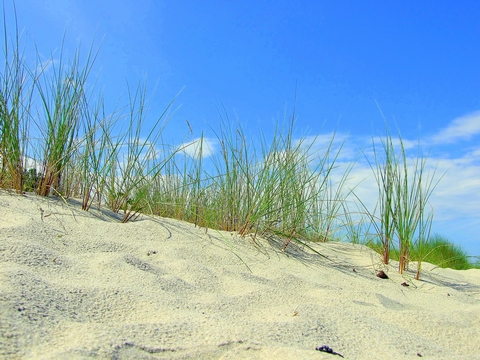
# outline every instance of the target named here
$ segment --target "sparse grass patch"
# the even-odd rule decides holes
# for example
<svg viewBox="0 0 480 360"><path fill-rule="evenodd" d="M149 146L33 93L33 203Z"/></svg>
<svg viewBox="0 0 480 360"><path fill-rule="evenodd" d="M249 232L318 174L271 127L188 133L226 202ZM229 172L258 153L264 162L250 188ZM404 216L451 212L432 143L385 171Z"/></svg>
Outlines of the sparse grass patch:
<svg viewBox="0 0 480 360"><path fill-rule="evenodd" d="M416 158L410 159L407 155L403 140L399 134L397 142L390 134L387 127L387 136L380 139L380 152L377 144L372 139L373 155L374 160L373 164L367 159L374 174L378 187L379 193L377 207L371 212L364 206L379 239L377 244L381 244L382 249L383 263L388 264L391 250L396 239L399 253L399 272L402 273L408 266L408 262L412 259L410 255L411 248L415 240L420 249L429 242L430 231L433 218L433 211L428 211L428 201L439 180L435 175L436 169L428 174L426 164L427 159L421 155L419 146ZM418 258L418 266L417 279L419 279L422 259ZM363 204L362 200L357 197L358 201Z"/></svg>
<svg viewBox="0 0 480 360"><path fill-rule="evenodd" d="M96 53L89 52L84 66L80 65L80 59L77 51L70 64L66 64L61 55L58 63L52 60L49 69L51 76L42 69L40 74L35 77L35 87L40 98L41 109L37 114L42 114L41 118L43 122L38 129L42 131L43 147L43 162L38 193L43 196L48 196L53 188L64 193L65 195L69 195L70 186L64 186L61 190L62 176L79 144L75 141L78 137L78 133L83 122L85 113L88 109L86 89L86 82L92 67ZM64 181L63 186L69 183Z"/></svg>
<svg viewBox="0 0 480 360"><path fill-rule="evenodd" d="M409 251L410 261L416 261L427 262L442 268L449 268L457 270L465 270L475 268L479 268L478 263L472 263L467 255L459 246L454 244L446 238L435 233L427 242L419 243L417 242L412 244ZM364 244L380 254L383 254L383 245L379 242L373 242L371 241ZM399 262L400 256L400 252L397 246L391 247L390 258Z"/></svg>
<svg viewBox="0 0 480 360"><path fill-rule="evenodd" d="M420 260L431 263L443 268L450 268L460 270L466 270L474 267L474 265L470 262L466 253L458 246L454 244L446 238L435 233L425 244L415 246L412 250L411 256L412 260Z"/></svg>
<svg viewBox="0 0 480 360"><path fill-rule="evenodd" d="M240 236L272 235L284 237L284 251L291 241L306 242L324 242L344 237L353 242L367 243L382 254L385 264L391 257L400 260L400 273L407 268L409 261L418 261L419 277L422 260L459 269L466 265L465 254L440 237L429 238L433 219L427 202L436 184L435 171L427 173L426 160L419 152L414 159L408 158L402 138L395 139L389 134L379 142L373 139L373 161L369 162L378 186L378 205L371 213L354 191L345 186L354 162L340 167L339 158L343 145L338 143L335 132L319 146L320 139L316 137L294 137L296 110L274 128L271 140L262 131L255 142L249 139L241 126L221 114L221 128L214 130L220 151L207 159L205 135L179 146L168 146L162 138L163 131L169 120L174 98L154 120L147 120L145 86L141 85L129 93L128 106L108 112L100 95L92 103L88 77L97 53L91 50L82 66L78 52L70 63L62 57L57 61L51 60L48 73L45 65L29 69L21 60L19 37L11 47L5 34L5 65L0 77L0 187L12 189L18 192L34 191L43 196L56 195L81 198L83 210L88 211L95 202L123 215L122 222L132 221L141 213L184 220L206 228L238 232ZM347 197L356 196L355 211L350 211ZM35 155L34 167L26 167L26 160Z"/></svg>
<svg viewBox="0 0 480 360"><path fill-rule="evenodd" d="M29 69L24 63L23 58L23 54L20 43L21 38L17 28L15 29L14 40L10 42L6 28L7 26L7 20L4 12L3 24L4 26L4 44L3 48L4 62L4 66L3 70L0 74L0 186L10 188L21 194L24 189L24 156L28 145L27 140L28 124L31 120L32 89L33 85L32 79L29 76Z"/></svg>

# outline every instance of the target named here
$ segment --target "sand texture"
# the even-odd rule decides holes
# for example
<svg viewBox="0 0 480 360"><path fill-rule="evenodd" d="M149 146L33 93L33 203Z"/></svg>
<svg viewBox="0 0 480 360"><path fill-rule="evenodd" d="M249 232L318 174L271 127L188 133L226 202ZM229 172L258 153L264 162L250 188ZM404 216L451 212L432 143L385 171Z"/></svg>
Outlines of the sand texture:
<svg viewBox="0 0 480 360"><path fill-rule="evenodd" d="M84 213L77 202L0 192L0 359L290 359L342 359L337 355L316 351L316 346L327 345L347 359L401 359L422 357L428 359L480 359L480 270L456 271L425 264L421 282L414 280L414 264L404 276L397 273L395 264L383 266L379 256L364 246L342 243L313 244L313 248L328 258L321 257L308 249L292 242L284 253L280 250L285 240L274 238L240 238L234 234L203 229L181 221L143 216L133 222L121 224L115 214L96 210ZM384 269L390 279L379 279L375 274Z"/></svg>

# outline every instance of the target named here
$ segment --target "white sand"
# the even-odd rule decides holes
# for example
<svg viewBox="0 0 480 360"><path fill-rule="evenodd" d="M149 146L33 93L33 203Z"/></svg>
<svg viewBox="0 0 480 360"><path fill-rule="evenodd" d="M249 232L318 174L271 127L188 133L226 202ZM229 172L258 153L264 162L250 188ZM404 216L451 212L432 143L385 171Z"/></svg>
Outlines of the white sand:
<svg viewBox="0 0 480 360"><path fill-rule="evenodd" d="M327 345L348 359L398 359L422 357L432 359L480 359L480 270L460 271L437 269L426 263L422 281L413 281L414 269L401 277L393 264L384 268L378 255L363 246L340 243L314 244L315 249L329 258L325 259L293 243L282 253L283 240L239 238L229 233L196 228L191 224L168 219L143 217L134 222L122 224L111 214L97 211L83 212L77 203L31 196L21 196L0 192L0 358L82 359L93 358L131 359L184 358L207 359L340 359L340 357L314 350L316 346ZM391 278L386 280L374 276L382 268ZM410 286L400 286L405 280ZM40 209L44 210L43 222Z"/></svg>

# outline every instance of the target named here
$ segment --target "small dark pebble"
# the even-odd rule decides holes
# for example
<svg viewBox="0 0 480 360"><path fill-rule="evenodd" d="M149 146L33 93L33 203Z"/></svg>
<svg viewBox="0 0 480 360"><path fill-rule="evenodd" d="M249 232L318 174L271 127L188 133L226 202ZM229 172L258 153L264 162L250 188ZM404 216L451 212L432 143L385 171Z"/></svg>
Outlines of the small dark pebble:
<svg viewBox="0 0 480 360"><path fill-rule="evenodd" d="M333 355L337 355L343 358L344 356L341 354L334 351L333 350L333 349L328 346L324 345L323 345L319 347L314 348L316 349L315 350L332 354Z"/></svg>
<svg viewBox="0 0 480 360"><path fill-rule="evenodd" d="M316 350L324 352L331 353L333 352L333 349L329 348L331 347L325 346L320 346L322 347L317 347Z"/></svg>
<svg viewBox="0 0 480 360"><path fill-rule="evenodd" d="M377 274L376 276L383 279L389 279L389 278L386 273L382 270L380 270Z"/></svg>
<svg viewBox="0 0 480 360"><path fill-rule="evenodd" d="M417 353L417 357L421 357L423 356L419 353Z"/></svg>
<svg viewBox="0 0 480 360"><path fill-rule="evenodd" d="M401 285L405 287L408 287L409 285L409 284L405 282L404 281Z"/></svg>

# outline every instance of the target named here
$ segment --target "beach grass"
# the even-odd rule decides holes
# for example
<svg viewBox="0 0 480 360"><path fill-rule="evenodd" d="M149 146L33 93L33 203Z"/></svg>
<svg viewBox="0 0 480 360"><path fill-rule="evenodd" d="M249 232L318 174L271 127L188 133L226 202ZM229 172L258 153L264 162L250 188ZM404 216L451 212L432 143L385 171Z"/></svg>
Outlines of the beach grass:
<svg viewBox="0 0 480 360"><path fill-rule="evenodd" d="M0 186L13 189L17 192L22 192L25 186L24 181L24 164L22 156L27 150L27 141L28 124L31 119L32 89L33 85L28 76L28 70L23 61L23 53L21 45L21 37L17 27L12 41L8 37L6 15L4 11L3 25L4 23L4 45L3 49L4 57L4 67L1 75L0 92L0 152L2 164L0 171ZM16 18L14 23L17 24Z"/></svg>
<svg viewBox="0 0 480 360"><path fill-rule="evenodd" d="M18 192L32 191L42 196L80 197L83 210L87 211L93 206L105 206L122 215L122 222L132 221L140 214L164 216L190 222L202 227L236 232L241 236L273 235L284 237L284 251L291 241L306 243L345 239L352 242L379 244L384 262L388 263L393 249L398 249L401 273L406 269L410 260L416 260L420 270L422 261L436 261L448 265L447 259L434 257L438 248L451 249L429 239L434 214L428 211L428 201L438 181L434 172L426 175L426 158L419 152L416 159L408 159L401 137L395 138L388 133L379 143L372 142L374 160L369 163L378 186L379 195L377 207L370 211L355 190L345 186L355 163L340 167L338 160L343 146L338 146L335 132L320 146L318 137L295 137L296 110L275 125L272 136L261 131L257 139L250 141L240 123L230 120L225 110L220 115L220 128L213 130L221 150L209 158L204 134L192 142L181 145L170 145L163 138L164 130L172 116L175 97L153 121L147 113L147 96L145 84L139 84L135 89L127 88L128 105L108 111L101 95L93 96L94 83L90 82L89 77L98 52L93 46L84 58L77 51L71 60L61 57L30 68L22 61L20 37L16 33L13 42L8 39L4 17L4 68L0 81L0 187ZM350 211L347 200L353 196L356 200L355 211ZM451 258L459 257L458 253L451 253Z"/></svg>
<svg viewBox="0 0 480 360"><path fill-rule="evenodd" d="M374 175L378 190L378 198L376 208L370 211L361 199L356 197L370 219L375 232L374 236L379 239L374 243L381 245L379 251L382 255L384 264L389 264L391 248L396 245L399 252L399 272L403 273L408 267L408 263L411 259L410 253L413 242L420 250L428 244L433 218L433 209L429 207L429 199L442 176L437 177L436 168L427 172L427 158L422 154L420 144L417 145L417 156L413 158L408 157L403 139L400 134L395 139L391 134L386 123L386 135L378 138L372 138L372 157L365 152L365 157ZM420 278L421 264L421 258L417 258L418 264L416 278Z"/></svg>
<svg viewBox="0 0 480 360"><path fill-rule="evenodd" d="M411 244L409 255L411 261L418 262L427 262L435 265L441 268L449 268L457 270L466 270L474 268L480 268L480 262L469 260L476 257L470 257L457 245L456 245L446 237L439 234L433 234L427 242L416 242ZM379 242L370 241L365 244L379 253L383 252L383 245ZM390 259L398 261L400 260L400 252L397 246L392 246L390 253Z"/></svg>

